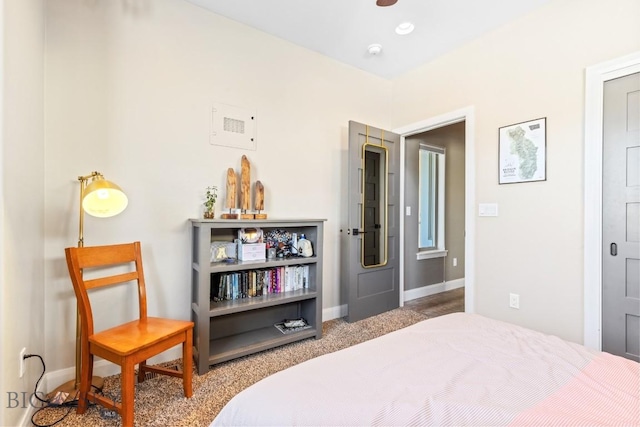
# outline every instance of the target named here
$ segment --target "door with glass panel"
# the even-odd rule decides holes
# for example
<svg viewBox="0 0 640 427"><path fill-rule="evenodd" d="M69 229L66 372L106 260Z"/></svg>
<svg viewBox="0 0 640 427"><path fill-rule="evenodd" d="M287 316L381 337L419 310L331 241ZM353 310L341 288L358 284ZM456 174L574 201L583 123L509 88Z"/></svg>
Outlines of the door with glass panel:
<svg viewBox="0 0 640 427"><path fill-rule="evenodd" d="M399 216L400 212L399 195L400 136L389 131L350 121L349 128L348 178L346 219L341 230L342 263L341 268L341 283L342 291L348 305L348 321L353 322L399 307Z"/></svg>

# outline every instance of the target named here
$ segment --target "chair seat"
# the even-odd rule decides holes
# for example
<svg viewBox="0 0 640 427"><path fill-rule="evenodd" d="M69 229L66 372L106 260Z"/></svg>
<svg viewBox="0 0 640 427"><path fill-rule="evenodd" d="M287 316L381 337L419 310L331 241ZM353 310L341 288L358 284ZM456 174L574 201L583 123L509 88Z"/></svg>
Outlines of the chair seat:
<svg viewBox="0 0 640 427"><path fill-rule="evenodd" d="M112 328L104 330L88 337L89 342L93 345L109 350L111 352L121 356L126 356L139 351L146 347L150 347L159 342L164 341L171 336L184 333L194 327L194 322L152 317L148 317L144 319L135 320Z"/></svg>

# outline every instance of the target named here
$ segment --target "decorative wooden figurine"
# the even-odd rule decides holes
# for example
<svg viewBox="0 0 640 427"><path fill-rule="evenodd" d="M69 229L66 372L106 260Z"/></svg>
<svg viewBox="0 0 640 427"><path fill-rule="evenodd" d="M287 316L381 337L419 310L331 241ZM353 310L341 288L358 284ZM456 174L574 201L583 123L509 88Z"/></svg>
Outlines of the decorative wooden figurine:
<svg viewBox="0 0 640 427"><path fill-rule="evenodd" d="M267 214L260 213L260 211L264 210L264 186L258 179L255 183L254 209L258 213L254 214L255 219L267 219Z"/></svg>
<svg viewBox="0 0 640 427"><path fill-rule="evenodd" d="M246 212L250 209L250 163L246 155L243 155L241 161L241 178L240 195L240 199L241 219L254 219L254 215Z"/></svg>
<svg viewBox="0 0 640 427"><path fill-rule="evenodd" d="M232 167L227 170L226 189L226 203L225 207L229 209L229 213L225 213L221 215L221 219L237 219L239 215L235 213L231 213L231 210L236 208L237 181L236 174Z"/></svg>

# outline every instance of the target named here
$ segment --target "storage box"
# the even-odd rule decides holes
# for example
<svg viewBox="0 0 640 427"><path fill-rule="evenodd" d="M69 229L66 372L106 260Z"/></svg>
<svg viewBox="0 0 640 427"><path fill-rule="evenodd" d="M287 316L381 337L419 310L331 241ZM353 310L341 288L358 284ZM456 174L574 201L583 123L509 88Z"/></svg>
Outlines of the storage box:
<svg viewBox="0 0 640 427"><path fill-rule="evenodd" d="M266 258L266 243L243 243L239 241L238 244L238 259L242 261L264 261Z"/></svg>

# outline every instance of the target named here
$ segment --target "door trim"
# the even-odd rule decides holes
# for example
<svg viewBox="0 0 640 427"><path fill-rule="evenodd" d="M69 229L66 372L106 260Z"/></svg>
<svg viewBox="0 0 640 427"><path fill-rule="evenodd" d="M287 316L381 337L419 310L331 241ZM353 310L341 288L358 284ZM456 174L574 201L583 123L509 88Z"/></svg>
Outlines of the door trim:
<svg viewBox="0 0 640 427"><path fill-rule="evenodd" d="M463 121L465 122L465 280L465 312L475 313L475 115L474 106L469 106L464 108L447 113L391 130L401 136L400 145L400 158L404 166L405 158L405 138L409 136ZM404 194L405 188L405 167L400 167L400 205L401 209L400 222L400 271L400 306L404 306L404 222L406 210Z"/></svg>
<svg viewBox="0 0 640 427"><path fill-rule="evenodd" d="M601 331L602 321L602 200L603 101L604 83L609 80L640 72L640 51L629 55L595 65L586 68L585 93L585 156L584 179L584 329L584 346L600 351L602 347Z"/></svg>

